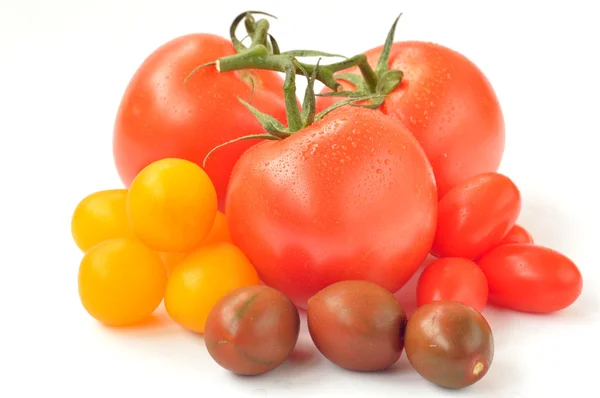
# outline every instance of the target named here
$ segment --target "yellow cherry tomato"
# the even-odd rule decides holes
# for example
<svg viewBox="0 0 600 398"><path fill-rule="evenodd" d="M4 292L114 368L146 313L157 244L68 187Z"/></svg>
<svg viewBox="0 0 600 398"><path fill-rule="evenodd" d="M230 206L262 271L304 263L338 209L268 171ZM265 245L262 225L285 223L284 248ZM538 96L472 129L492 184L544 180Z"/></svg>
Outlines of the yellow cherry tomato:
<svg viewBox="0 0 600 398"><path fill-rule="evenodd" d="M158 254L144 245L138 240L118 238L101 242L90 249L84 256L80 264L78 278L79 294L83 306L90 315L101 323L112 326L123 326L133 324L141 321L152 313L156 309L163 299L167 278L164 266Z"/></svg>
<svg viewBox="0 0 600 398"><path fill-rule="evenodd" d="M226 216L221 212L217 210L216 216L211 229L209 233L203 241L202 243L203 245L216 242L231 242L231 237L230 235Z"/></svg>
<svg viewBox="0 0 600 398"><path fill-rule="evenodd" d="M232 244L219 242L202 246L190 253L174 268L168 281L165 296L165 308L172 319L185 329L198 333L203 333L208 314L221 298L230 292L240 287L261 284L256 271L248 259L239 248Z"/></svg>
<svg viewBox="0 0 600 398"><path fill-rule="evenodd" d="M221 211L217 211L213 225L208 235L200 245L206 245L210 243L221 242L231 242L231 238L230 236L226 217ZM160 255L167 269L169 275L174 267L182 261L188 253L186 252L181 253L179 252L159 252Z"/></svg>
<svg viewBox="0 0 600 398"><path fill-rule="evenodd" d="M217 196L214 186L206 173L195 163L182 159L168 158L151 163L138 174L130 186L126 202L127 212L132 228L139 239L152 249L164 252L187 252L198 246L208 234L213 224L217 210Z"/></svg>
<svg viewBox="0 0 600 398"><path fill-rule="evenodd" d="M79 202L74 211L71 221L71 230L73 239L76 244L84 253L97 244L106 240L114 238L135 238L133 231L129 224L126 212L126 204L127 190L123 189L114 189L95 192L87 196Z"/></svg>
<svg viewBox="0 0 600 398"><path fill-rule="evenodd" d="M167 276L171 274L173 269L186 257L188 253L186 252L181 253L177 252L158 252L163 262L167 272Z"/></svg>

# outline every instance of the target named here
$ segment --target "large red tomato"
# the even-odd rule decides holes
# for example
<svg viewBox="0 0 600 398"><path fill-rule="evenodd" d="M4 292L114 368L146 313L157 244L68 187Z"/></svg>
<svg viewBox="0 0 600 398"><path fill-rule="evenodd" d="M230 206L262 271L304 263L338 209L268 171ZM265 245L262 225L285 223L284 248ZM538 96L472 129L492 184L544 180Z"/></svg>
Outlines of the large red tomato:
<svg viewBox="0 0 600 398"><path fill-rule="evenodd" d="M409 41L393 43L389 60L389 68L403 71L404 75L401 83L385 100L380 110L406 126L416 137L427 154L435 174L440 196L457 184L474 175L497 170L504 152L505 136L503 115L496 95L488 80L476 65L459 53L443 46L427 42ZM366 52L369 63L375 68L383 47L377 47ZM320 97L317 105L320 110L344 98L334 97ZM339 80L346 91L355 88L350 82ZM356 68L344 72L358 72ZM324 92L332 90L325 88Z"/></svg>
<svg viewBox="0 0 600 398"><path fill-rule="evenodd" d="M206 154L217 145L245 135L264 133L264 129L253 116L238 100L238 96L249 102L253 80L252 106L275 117L282 122L286 120L282 88L283 82L278 74L270 71L253 70L219 73L213 65L199 70L184 84L184 80L196 66L236 53L232 44L224 38L208 34L192 34L177 38L161 46L143 62L131 80L125 92L117 114L114 132L114 154L117 170L123 182L127 187L140 170L154 161L168 157L183 158L201 165ZM206 164L206 171L215 185L219 199L219 206L223 209L223 202L231 170L241 154L258 141L250 140L229 145L211 155Z"/></svg>
<svg viewBox="0 0 600 398"><path fill-rule="evenodd" d="M306 308L307 299L334 282L351 279L368 280L395 292L408 281L428 254L435 234L437 214L437 196L434 177L424 152L410 132L394 121L375 111L347 106L338 109L308 127L280 141L266 141L251 148L242 155L233 171L227 196L226 209L232 240L244 251L256 268L263 282L283 292L300 307Z"/></svg>

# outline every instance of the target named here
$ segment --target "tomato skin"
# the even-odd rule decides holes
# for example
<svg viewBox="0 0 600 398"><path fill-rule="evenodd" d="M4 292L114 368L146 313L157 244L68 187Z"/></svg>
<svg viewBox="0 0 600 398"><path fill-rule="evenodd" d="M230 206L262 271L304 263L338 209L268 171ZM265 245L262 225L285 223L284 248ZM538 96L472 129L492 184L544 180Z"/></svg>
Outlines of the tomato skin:
<svg viewBox="0 0 600 398"><path fill-rule="evenodd" d="M564 309L574 303L581 293L583 284L582 276L576 265L564 255L552 249L543 246L528 244L509 244L495 248L486 254L477 262L487 277L489 288L489 301L501 307L523 312L536 313L550 313Z"/></svg>
<svg viewBox="0 0 600 398"><path fill-rule="evenodd" d="M264 129L250 112L239 101L237 96L248 101L251 93L250 76L255 84L251 105L283 122L286 120L282 89L282 80L275 72L254 70L220 73L212 66L201 69L190 78L184 87L184 79L197 66L236 53L232 45L226 38L208 34L191 34L176 38L162 45L145 59L130 81L121 101L114 126L113 144L114 160L119 174L126 188L145 166L159 159L173 157L191 161L201 166L205 155L217 145L245 135L264 133ZM211 155L206 164L206 171L215 185L221 209L230 174L235 162L244 151L259 141L249 140L229 145Z"/></svg>
<svg viewBox="0 0 600 398"><path fill-rule="evenodd" d="M454 187L440 200L438 208L438 218L436 235L432 248L432 253L439 257L462 257L475 260L488 250L498 244L515 224L521 210L521 195L515 184L507 177L498 173L491 172L475 176Z"/></svg>
<svg viewBox="0 0 600 398"><path fill-rule="evenodd" d="M450 257L439 259L427 266L419 278L417 286L417 305L420 307L428 303L435 301L455 301L460 302L469 306L481 313L485 307L488 299L488 283L485 275L475 262L467 259Z"/></svg>
<svg viewBox="0 0 600 398"><path fill-rule="evenodd" d="M427 255L435 232L437 196L433 174L424 153L410 132L380 113L363 108L342 107L305 129L281 141L268 141L252 147L240 159L233 171L227 197L226 214L232 239L250 258L263 282L283 292L302 308L306 308L307 300L323 288L337 281L351 279L369 280L395 292L411 278Z"/></svg>
<svg viewBox="0 0 600 398"><path fill-rule="evenodd" d="M236 289L246 286L259 285L260 281L255 269L241 250L232 244L225 242L216 242L198 248L191 252L178 264L173 268L167 282L164 297L164 304L168 314L177 324L186 329L200 334L204 333L206 320L213 307L226 295Z"/></svg>
<svg viewBox="0 0 600 398"><path fill-rule="evenodd" d="M95 192L84 197L77 205L73 213L71 221L71 231L73 239L79 249L84 253L97 244L110 239L117 238L124 238L137 239L130 225L126 212L126 204L127 190L123 189L110 189Z"/></svg>
<svg viewBox="0 0 600 398"><path fill-rule="evenodd" d="M515 224L501 241L498 245L512 244L516 243L535 244L532 235L523 227L517 224Z"/></svg>
<svg viewBox="0 0 600 398"><path fill-rule="evenodd" d="M491 84L479 68L462 54L438 44L416 41L395 42L391 49L389 68L403 71L404 75L401 83L386 99L380 110L404 125L414 134L425 151L433 167L440 197L453 187L468 178L486 172L497 171L504 152L505 142L505 128L503 114L497 97ZM375 68L383 46L365 52L370 64ZM318 109L323 109L332 103L344 98L318 97ZM355 88L348 82L340 80L346 91ZM355 69L343 72L359 72ZM326 87L323 92L332 91Z"/></svg>

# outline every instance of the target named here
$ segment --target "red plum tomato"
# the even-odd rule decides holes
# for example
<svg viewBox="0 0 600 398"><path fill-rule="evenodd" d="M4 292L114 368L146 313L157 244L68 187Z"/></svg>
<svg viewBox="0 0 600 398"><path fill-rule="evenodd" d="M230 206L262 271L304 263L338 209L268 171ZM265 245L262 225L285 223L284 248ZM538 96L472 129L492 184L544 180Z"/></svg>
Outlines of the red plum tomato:
<svg viewBox="0 0 600 398"><path fill-rule="evenodd" d="M472 259L478 258L488 250L498 244L515 224L521 210L521 193L511 179L501 174L492 172L475 176L456 186L440 199L438 210L438 218L436 234L431 253L439 257L462 257Z"/></svg>

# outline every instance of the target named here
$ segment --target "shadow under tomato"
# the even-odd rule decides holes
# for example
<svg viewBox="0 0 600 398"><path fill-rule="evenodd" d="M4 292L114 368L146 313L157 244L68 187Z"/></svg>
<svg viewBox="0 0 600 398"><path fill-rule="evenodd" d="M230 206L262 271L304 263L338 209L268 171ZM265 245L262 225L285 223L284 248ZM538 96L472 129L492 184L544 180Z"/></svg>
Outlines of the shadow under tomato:
<svg viewBox="0 0 600 398"><path fill-rule="evenodd" d="M123 326L109 326L105 325L105 327L109 332L117 334L135 334L139 333L163 331L173 324L166 311L162 311L158 308L155 312L136 323Z"/></svg>

